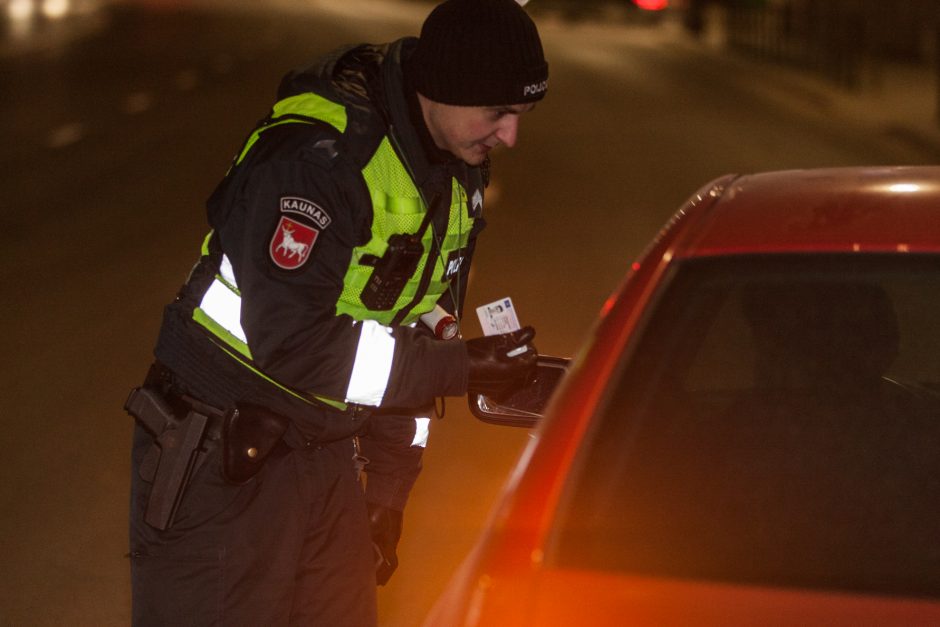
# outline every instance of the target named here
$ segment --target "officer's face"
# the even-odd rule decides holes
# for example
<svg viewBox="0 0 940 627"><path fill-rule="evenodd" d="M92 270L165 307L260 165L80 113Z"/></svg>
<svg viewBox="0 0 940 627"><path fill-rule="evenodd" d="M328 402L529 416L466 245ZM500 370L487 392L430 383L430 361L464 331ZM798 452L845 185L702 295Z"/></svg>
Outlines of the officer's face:
<svg viewBox="0 0 940 627"><path fill-rule="evenodd" d="M439 148L450 152L470 165L480 165L489 151L501 144L511 147L516 143L520 115L532 110L535 105L531 103L527 104L486 107L468 107L449 105L432 101L418 93L426 124L435 143Z"/></svg>

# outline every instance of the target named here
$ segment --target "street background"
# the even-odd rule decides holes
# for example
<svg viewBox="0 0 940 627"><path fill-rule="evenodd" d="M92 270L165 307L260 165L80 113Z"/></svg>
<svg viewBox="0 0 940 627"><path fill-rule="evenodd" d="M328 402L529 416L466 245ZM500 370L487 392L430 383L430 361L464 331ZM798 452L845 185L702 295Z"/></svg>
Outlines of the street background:
<svg viewBox="0 0 940 627"><path fill-rule="evenodd" d="M430 4L422 2L367 0L201 0L144 0L101 4L92 0L5 0L0 58L0 345L4 356L0 381L0 627L128 625L127 500L131 419L121 410L126 394L146 373L162 309L186 277L206 230L202 205L228 166L232 153L271 104L280 75L345 42L384 41L417 32ZM936 80L928 36L923 59L901 51L873 65L868 57L832 65L807 56L793 42L794 26L742 25L741 16L721 5L708 4L692 29L679 11L653 17L609 3L585 14L569 15L557 3L532 1L550 63L550 94L522 123L518 147L496 153L487 208L488 229L481 240L470 287L465 336L480 333L472 308L502 297L512 296L523 322L537 327L536 345L544 354L573 355L587 336L605 298L615 289L632 261L685 199L709 180L725 173L824 166L937 163L940 146L936 123ZM433 424L424 470L406 512L398 573L379 593L383 626L416 626L472 543L530 433L481 423L469 416L464 399L447 399L446 417Z"/></svg>

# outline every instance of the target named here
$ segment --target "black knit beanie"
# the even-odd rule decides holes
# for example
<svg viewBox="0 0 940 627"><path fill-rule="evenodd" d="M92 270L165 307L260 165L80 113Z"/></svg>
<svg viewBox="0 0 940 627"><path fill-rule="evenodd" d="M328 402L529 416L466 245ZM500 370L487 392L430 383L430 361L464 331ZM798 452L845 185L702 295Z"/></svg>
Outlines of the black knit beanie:
<svg viewBox="0 0 940 627"><path fill-rule="evenodd" d="M515 0L447 0L435 7L424 22L416 49L407 66L417 92L436 102L461 106L494 106L520 104L541 100L547 89L548 69L535 23Z"/></svg>

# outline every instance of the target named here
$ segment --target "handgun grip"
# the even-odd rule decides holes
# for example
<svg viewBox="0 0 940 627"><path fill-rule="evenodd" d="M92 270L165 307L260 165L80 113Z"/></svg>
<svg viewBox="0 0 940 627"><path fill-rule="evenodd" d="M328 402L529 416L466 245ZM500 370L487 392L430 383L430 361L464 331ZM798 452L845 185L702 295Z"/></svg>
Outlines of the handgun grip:
<svg viewBox="0 0 940 627"><path fill-rule="evenodd" d="M143 427L155 437L159 436L166 428L173 424L176 420L172 410L163 398L154 390L144 387L137 387L131 391L124 405L125 411L138 420Z"/></svg>

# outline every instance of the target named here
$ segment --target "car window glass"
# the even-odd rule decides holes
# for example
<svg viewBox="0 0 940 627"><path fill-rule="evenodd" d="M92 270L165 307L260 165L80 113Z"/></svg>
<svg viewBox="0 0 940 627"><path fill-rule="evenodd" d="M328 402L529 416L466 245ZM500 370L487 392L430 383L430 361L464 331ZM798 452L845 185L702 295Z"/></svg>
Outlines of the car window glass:
<svg viewBox="0 0 940 627"><path fill-rule="evenodd" d="M552 557L558 564L661 576L940 597L940 405L940 260L921 256L778 256L700 261L681 267L655 309L613 388L568 490Z"/></svg>

